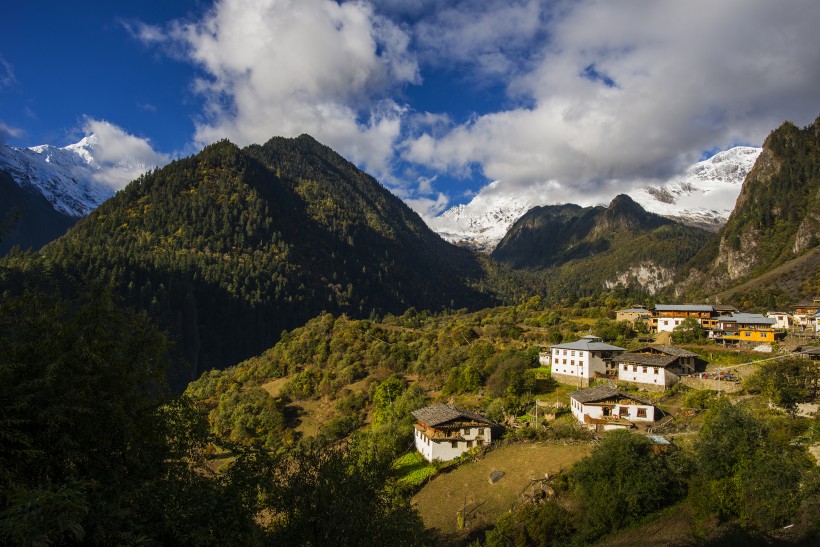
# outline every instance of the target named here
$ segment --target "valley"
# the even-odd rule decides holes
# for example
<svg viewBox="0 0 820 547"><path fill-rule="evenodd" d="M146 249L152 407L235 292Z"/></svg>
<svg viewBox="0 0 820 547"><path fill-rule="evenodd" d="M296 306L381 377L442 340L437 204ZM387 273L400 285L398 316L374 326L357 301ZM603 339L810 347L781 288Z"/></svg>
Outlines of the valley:
<svg viewBox="0 0 820 547"><path fill-rule="evenodd" d="M448 243L429 228L422 218L365 172L307 134L240 148L225 139L136 179L37 251L14 250L0 260L2 380L7 389L0 415L9 433L0 471L17 485L5 499L2 538L43 536L52 542L117 542L134 532L159 543L356 543L356 538L396 544L617 544L682 512L669 537L676 541L810 541L816 540L818 465L808 450L820 444L815 415L799 410L818 401L817 256L818 136L817 123L801 129L787 123L773 131L749 171L732 214L716 233L655 214L624 193L605 206L549 205L532 207L513 222L489 255ZM471 425L426 423L413 412L443 407ZM419 439L462 455L445 461L420 459ZM25 528L27 506L58 515L71 524L59 529L50 518ZM475 421L489 426L476 436Z"/></svg>

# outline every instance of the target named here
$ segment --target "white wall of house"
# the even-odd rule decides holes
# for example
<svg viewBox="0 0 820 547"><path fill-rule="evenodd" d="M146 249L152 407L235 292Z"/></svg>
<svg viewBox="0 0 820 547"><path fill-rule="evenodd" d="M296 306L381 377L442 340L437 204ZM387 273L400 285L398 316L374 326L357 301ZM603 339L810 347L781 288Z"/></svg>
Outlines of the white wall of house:
<svg viewBox="0 0 820 547"><path fill-rule="evenodd" d="M473 448L486 444L490 444L492 440L490 426L480 427L466 428L461 430L461 436L464 440L429 439L423 432L415 429L415 445L417 450L429 461L437 460L448 461L456 458ZM481 437L479 440L475 437Z"/></svg>
<svg viewBox="0 0 820 547"><path fill-rule="evenodd" d="M659 317L657 320L657 328L658 332L672 332L674 328L678 326L683 322L685 318L673 317Z"/></svg>
<svg viewBox="0 0 820 547"><path fill-rule="evenodd" d="M433 457L433 452L432 441L422 432L414 428L415 436L414 440L416 449L421 453L423 457L429 461L432 461Z"/></svg>
<svg viewBox="0 0 820 547"><path fill-rule="evenodd" d="M606 372L606 364L599 354L593 351L552 348L551 369L552 373L563 374L588 379L594 377L596 372L603 374Z"/></svg>
<svg viewBox="0 0 820 547"><path fill-rule="evenodd" d="M784 313L768 313L767 316L768 318L775 319L775 323L774 327L781 329L789 329L790 325L789 315Z"/></svg>
<svg viewBox="0 0 820 547"><path fill-rule="evenodd" d="M618 380L627 382L650 385L669 387L679 380L680 377L663 367L657 367L622 363L618 364Z"/></svg>
<svg viewBox="0 0 820 547"><path fill-rule="evenodd" d="M580 423L584 423L583 412L583 405L576 400L571 398L570 401L570 405L571 411L573 415Z"/></svg>
<svg viewBox="0 0 820 547"><path fill-rule="evenodd" d="M641 421L650 422L655 421L655 408L651 405L644 405L636 402L635 404L626 405L616 404L611 412L611 416L617 416L634 422ZM585 424L584 415L598 419L604 418L603 407L598 404L583 404L571 398L571 411L578 421Z"/></svg>

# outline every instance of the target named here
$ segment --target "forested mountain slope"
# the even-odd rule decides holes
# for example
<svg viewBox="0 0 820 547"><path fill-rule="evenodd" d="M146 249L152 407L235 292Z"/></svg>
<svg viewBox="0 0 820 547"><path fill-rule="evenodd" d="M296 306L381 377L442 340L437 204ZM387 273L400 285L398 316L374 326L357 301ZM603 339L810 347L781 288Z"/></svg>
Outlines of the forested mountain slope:
<svg viewBox="0 0 820 547"><path fill-rule="evenodd" d="M745 180L734 211L716 238L696 255L681 276L679 293L700 296L728 290L768 273L783 264L809 253L820 244L820 117L813 124L801 129L788 121L770 134L754 167ZM818 274L815 260L814 266L803 269L799 279L781 280L769 278L764 289L752 298L759 304L777 304L779 300L794 300L814 294L817 289L813 280ZM783 287L790 287L785 293Z"/></svg>
<svg viewBox="0 0 820 547"><path fill-rule="evenodd" d="M24 249L38 249L46 243L63 234L77 221L77 217L72 217L56 210L42 195L20 187L7 172L0 171L0 223L3 229L0 239L0 256L6 253L14 246L18 246Z"/></svg>
<svg viewBox="0 0 820 547"><path fill-rule="evenodd" d="M628 286L652 293L669 284L676 268L692 257L710 239L710 234L702 229L686 226L646 211L628 196L619 194L607 207L582 207L570 204L557 206L535 207L516 222L492 254L492 258L516 270L540 271L555 291L570 295L590 294L617 286Z"/></svg>
<svg viewBox="0 0 820 547"><path fill-rule="evenodd" d="M273 345L283 329L290 329L325 310L365 317L373 313L400 312L412 306L428 309L482 305L489 301L466 285L467 279L481 276L481 268L470 253L440 240L409 208L369 176L307 135L294 139L275 138L264 145L240 149L226 140L209 146L196 156L176 161L136 180L36 255L13 256L5 260L5 285L14 285L21 271L48 270L54 278L73 277L81 283L111 287L127 304L147 311L174 334L177 348L194 368L185 377L198 377L202 370L227 366Z"/></svg>

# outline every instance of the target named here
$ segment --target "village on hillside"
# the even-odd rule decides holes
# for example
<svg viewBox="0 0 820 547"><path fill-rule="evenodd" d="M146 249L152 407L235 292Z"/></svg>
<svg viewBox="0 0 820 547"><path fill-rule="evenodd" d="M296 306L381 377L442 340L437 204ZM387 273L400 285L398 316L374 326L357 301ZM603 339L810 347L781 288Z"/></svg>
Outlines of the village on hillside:
<svg viewBox="0 0 820 547"><path fill-rule="evenodd" d="M559 385L573 389L560 400L550 401L536 399L530 419L524 422L514 416L505 417L505 424L495 423L477 412L439 403L413 411L416 420L414 440L416 449L428 461L450 461L482 447L489 447L505 427L539 427L538 412L543 420L552 420L567 409L578 426L597 433L619 429L630 429L647 434L655 443L668 444L668 440L657 434L675 419L674 415L656 407L657 396L679 384L690 388L719 395L740 391L742 375L738 370L753 367L758 363L793 357L820 360L820 298L796 304L786 311L770 311L765 314L743 313L733 306L694 304L658 304L651 308L638 305L616 311L616 320L642 324L646 333L639 348L627 350L592 334L582 335L578 341L540 346L539 363ZM715 365L691 351L671 343L673 332L689 328L699 329L706 338L722 348L733 347L759 353L761 357L745 364L726 366ZM818 414L818 404L802 404L798 410L808 416ZM681 408L683 414L691 413L692 409Z"/></svg>

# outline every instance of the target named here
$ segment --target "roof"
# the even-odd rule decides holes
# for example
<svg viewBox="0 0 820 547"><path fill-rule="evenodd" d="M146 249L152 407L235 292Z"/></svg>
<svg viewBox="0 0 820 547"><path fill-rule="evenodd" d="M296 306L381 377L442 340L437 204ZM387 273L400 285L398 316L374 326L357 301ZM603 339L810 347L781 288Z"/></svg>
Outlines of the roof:
<svg viewBox="0 0 820 547"><path fill-rule="evenodd" d="M436 404L418 409L412 412L413 416L420 421L424 422L432 427L461 418L473 421L494 425L494 422L478 414L457 408L444 404Z"/></svg>
<svg viewBox="0 0 820 547"><path fill-rule="evenodd" d="M761 314L739 313L734 313L730 316L721 316L716 320L726 322L735 322L741 324L761 324L772 325L776 324L776 319L766 317Z"/></svg>
<svg viewBox="0 0 820 547"><path fill-rule="evenodd" d="M551 348L593 351L602 351L613 350L624 351L624 348L600 342L600 338L592 336L586 336L579 340L574 342L561 344L550 346Z"/></svg>
<svg viewBox="0 0 820 547"><path fill-rule="evenodd" d="M652 354L637 352L627 352L629 353L624 353L614 359L614 361L621 363L627 362L642 365L658 367L667 367L676 361L679 357L661 354Z"/></svg>
<svg viewBox="0 0 820 547"><path fill-rule="evenodd" d="M709 312L713 312L713 307L710 305L686 304L681 305L669 304L658 304L653 308L657 311L686 311Z"/></svg>
<svg viewBox="0 0 820 547"><path fill-rule="evenodd" d="M813 355L820 355L820 347L805 347L800 350L800 351L795 353Z"/></svg>
<svg viewBox="0 0 820 547"><path fill-rule="evenodd" d="M652 403L631 395L626 394L613 387L606 385L602 385L573 392L569 394L570 398L582 403L596 402L616 397L631 399L643 404L651 405Z"/></svg>
<svg viewBox="0 0 820 547"><path fill-rule="evenodd" d="M659 344L648 346L652 349L668 355L672 355L678 357L697 357L697 354L679 347L668 345L664 345Z"/></svg>

